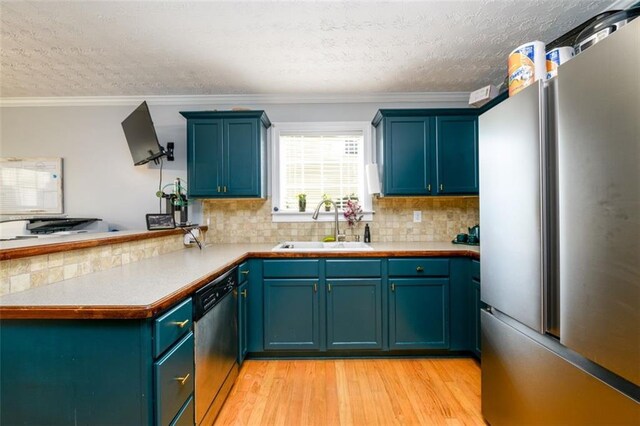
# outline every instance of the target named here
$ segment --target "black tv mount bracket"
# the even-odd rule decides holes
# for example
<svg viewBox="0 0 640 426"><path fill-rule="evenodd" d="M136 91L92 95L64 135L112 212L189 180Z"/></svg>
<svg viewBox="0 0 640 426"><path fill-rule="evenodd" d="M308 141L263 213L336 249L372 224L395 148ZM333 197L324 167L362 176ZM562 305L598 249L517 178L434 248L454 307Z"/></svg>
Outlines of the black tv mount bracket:
<svg viewBox="0 0 640 426"><path fill-rule="evenodd" d="M174 161L174 142L168 142L166 151L167 161Z"/></svg>
<svg viewBox="0 0 640 426"><path fill-rule="evenodd" d="M166 149L161 146L160 146L162 154L162 155L157 157L153 159L154 164L157 165L159 164L159 159L163 157L161 156L165 156L167 157L167 161L174 161L174 142L169 142L167 143L167 147ZM153 153L150 149L148 154L153 155Z"/></svg>

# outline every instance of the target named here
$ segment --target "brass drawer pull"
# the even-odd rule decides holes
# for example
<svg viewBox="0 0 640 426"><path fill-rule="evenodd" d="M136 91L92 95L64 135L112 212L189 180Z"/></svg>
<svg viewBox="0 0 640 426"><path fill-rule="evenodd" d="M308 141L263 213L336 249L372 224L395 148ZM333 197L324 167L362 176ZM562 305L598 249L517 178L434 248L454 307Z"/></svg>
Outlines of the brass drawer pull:
<svg viewBox="0 0 640 426"><path fill-rule="evenodd" d="M331 292L331 285L329 282L328 287L328 292Z"/></svg>
<svg viewBox="0 0 640 426"><path fill-rule="evenodd" d="M313 291L316 292L317 292L317 283L314 283L313 286Z"/></svg>
<svg viewBox="0 0 640 426"><path fill-rule="evenodd" d="M246 276L248 276L250 271L248 270L244 271L246 270L242 270L241 272L240 270L240 273Z"/></svg>
<svg viewBox="0 0 640 426"><path fill-rule="evenodd" d="M423 272L424 270L425 269L421 266L417 266L416 268L416 272Z"/></svg>
<svg viewBox="0 0 640 426"><path fill-rule="evenodd" d="M431 192L431 184L428 184L427 187L427 191L430 192Z"/></svg>
<svg viewBox="0 0 640 426"><path fill-rule="evenodd" d="M394 292L395 292L395 283L392 283L391 286L391 291Z"/></svg>
<svg viewBox="0 0 640 426"><path fill-rule="evenodd" d="M247 298L248 293L246 289L242 291L241 294L244 298Z"/></svg>
<svg viewBox="0 0 640 426"><path fill-rule="evenodd" d="M179 381L181 385L184 385L190 376L190 373L189 373L185 375L187 376L181 377L175 377L174 380Z"/></svg>
<svg viewBox="0 0 640 426"><path fill-rule="evenodd" d="M172 322L172 324L178 326L179 328L183 328L185 325L189 323L189 319L187 319L185 320L180 322L176 321Z"/></svg>

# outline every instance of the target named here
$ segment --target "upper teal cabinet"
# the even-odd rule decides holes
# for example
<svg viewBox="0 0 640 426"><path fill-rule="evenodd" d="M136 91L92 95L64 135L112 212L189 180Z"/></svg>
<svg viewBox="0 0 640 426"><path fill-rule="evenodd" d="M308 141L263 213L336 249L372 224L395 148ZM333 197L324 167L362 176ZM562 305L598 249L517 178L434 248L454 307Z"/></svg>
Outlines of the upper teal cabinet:
<svg viewBox="0 0 640 426"><path fill-rule="evenodd" d="M379 110L372 123L376 128L376 143L377 161L384 195L453 195L478 194L478 161L477 110L451 109L420 109L418 110Z"/></svg>
<svg viewBox="0 0 640 426"><path fill-rule="evenodd" d="M479 190L478 177L478 121L476 116L440 116L436 117L436 142L437 194L477 194Z"/></svg>
<svg viewBox="0 0 640 426"><path fill-rule="evenodd" d="M271 124L264 111L198 111L194 112L180 112L187 120L187 160L188 180L187 185L190 197L221 198L263 198L266 193L266 152L267 130Z"/></svg>

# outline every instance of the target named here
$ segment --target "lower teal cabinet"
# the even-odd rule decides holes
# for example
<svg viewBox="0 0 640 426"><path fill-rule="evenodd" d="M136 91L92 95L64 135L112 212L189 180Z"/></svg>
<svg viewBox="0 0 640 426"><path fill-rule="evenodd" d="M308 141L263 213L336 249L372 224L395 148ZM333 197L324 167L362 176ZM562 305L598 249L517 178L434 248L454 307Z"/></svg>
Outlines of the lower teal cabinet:
<svg viewBox="0 0 640 426"><path fill-rule="evenodd" d="M249 283L245 282L238 287L238 342L239 346L238 351L238 362L240 366L246 357L248 347L248 299L249 295L248 291Z"/></svg>
<svg viewBox="0 0 640 426"><path fill-rule="evenodd" d="M24 424L29 425L151 425L194 424L192 397L194 373L191 303L189 299L164 312L157 319L119 320L0 320L0 423L4 425Z"/></svg>
<svg viewBox="0 0 640 426"><path fill-rule="evenodd" d="M326 284L327 288L327 349L331 350L350 349L382 349L382 312L381 279L362 279L328 279Z"/></svg>
<svg viewBox="0 0 640 426"><path fill-rule="evenodd" d="M320 324L318 288L318 279L264 279L264 350L320 350Z"/></svg>
<svg viewBox="0 0 640 426"><path fill-rule="evenodd" d="M449 278L389 278L389 349L449 349Z"/></svg>
<svg viewBox="0 0 640 426"><path fill-rule="evenodd" d="M472 329L473 337L473 348L472 350L477 357L480 357L481 349L481 333L480 314L483 303L481 302L480 287L480 282L475 279L472 280L473 302L474 314L472 315L473 321Z"/></svg>
<svg viewBox="0 0 640 426"><path fill-rule="evenodd" d="M190 332L161 358L154 363L155 405L157 424L164 426L168 426L178 414L183 406L193 393L194 389L194 334Z"/></svg>

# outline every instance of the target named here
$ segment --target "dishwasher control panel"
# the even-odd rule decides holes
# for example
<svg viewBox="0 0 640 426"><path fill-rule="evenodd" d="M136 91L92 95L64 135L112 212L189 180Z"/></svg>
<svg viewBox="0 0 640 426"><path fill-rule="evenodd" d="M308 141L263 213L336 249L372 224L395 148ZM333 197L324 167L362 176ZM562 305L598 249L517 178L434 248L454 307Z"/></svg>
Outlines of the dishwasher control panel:
<svg viewBox="0 0 640 426"><path fill-rule="evenodd" d="M233 291L237 286L237 268L233 268L233 269L220 276L200 289L196 291L194 299L194 321L196 321L212 308L225 296Z"/></svg>

